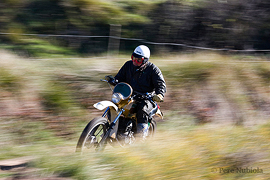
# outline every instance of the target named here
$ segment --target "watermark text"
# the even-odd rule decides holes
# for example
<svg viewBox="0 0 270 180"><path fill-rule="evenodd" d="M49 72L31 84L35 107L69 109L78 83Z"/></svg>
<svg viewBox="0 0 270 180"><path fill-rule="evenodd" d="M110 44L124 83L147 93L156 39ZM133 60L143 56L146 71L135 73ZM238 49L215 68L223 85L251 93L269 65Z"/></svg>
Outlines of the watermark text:
<svg viewBox="0 0 270 180"><path fill-rule="evenodd" d="M211 171L213 173L229 174L232 173L244 173L242 174L249 173L263 173L263 169L262 169L258 167L255 168L251 167L243 167L227 168L220 167L218 168L212 168Z"/></svg>

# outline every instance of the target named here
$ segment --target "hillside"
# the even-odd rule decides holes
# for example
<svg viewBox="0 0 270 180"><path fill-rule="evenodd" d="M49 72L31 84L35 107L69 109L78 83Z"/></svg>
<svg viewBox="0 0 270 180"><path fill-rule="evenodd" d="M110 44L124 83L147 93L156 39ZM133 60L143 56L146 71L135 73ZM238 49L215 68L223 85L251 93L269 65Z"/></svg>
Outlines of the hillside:
<svg viewBox="0 0 270 180"><path fill-rule="evenodd" d="M196 53L157 59L154 57L150 60L158 65L163 72L168 87L168 91L165 98L165 102L160 104L164 112L171 111L192 116L199 123L209 122L222 123L228 122L239 124L255 124L269 119L270 113L270 98L269 94L270 72L270 66L267 57L222 55L214 54L204 54ZM47 114L68 115L81 111L88 112L93 109L92 104L97 101L102 100L105 92L106 98L110 99L110 89L108 85L100 80L109 74L115 75L120 67L129 57L122 55L119 59L93 58L26 59L20 58L2 51L1 56L1 71L0 78L2 107L0 111L0 115L7 116L20 114L28 116L47 116Z"/></svg>
<svg viewBox="0 0 270 180"><path fill-rule="evenodd" d="M164 120L158 120L158 131L154 141L144 144L138 144L133 147L122 149L109 147L103 154L91 154L80 156L74 154L76 142L82 130L89 120L102 114L91 106L101 100L110 99L111 91L107 84L100 81L106 75L116 73L119 68L127 59L130 55L122 55L118 58L111 59L101 58L85 58L25 59L2 51L0 57L0 126L1 137L0 160L31 155L37 159L28 166L39 169L29 173L35 178L55 177L69 177L75 179L93 179L101 177L105 179L126 179L132 177L136 179L174 179L178 177L198 179L205 179L256 178L260 179L268 177L267 170L269 166L269 155L270 83L270 66L268 56L224 55L201 52L190 54L181 54L170 57L154 57L150 60L158 65L162 71L168 87L168 91L164 100L160 105L165 116ZM228 174L219 172L225 168L229 169L240 168L258 168L263 169L264 173L241 174L237 173ZM0 171L0 178L14 177L14 172L6 171ZM218 173L211 172L214 167ZM100 173L99 168L105 172Z"/></svg>

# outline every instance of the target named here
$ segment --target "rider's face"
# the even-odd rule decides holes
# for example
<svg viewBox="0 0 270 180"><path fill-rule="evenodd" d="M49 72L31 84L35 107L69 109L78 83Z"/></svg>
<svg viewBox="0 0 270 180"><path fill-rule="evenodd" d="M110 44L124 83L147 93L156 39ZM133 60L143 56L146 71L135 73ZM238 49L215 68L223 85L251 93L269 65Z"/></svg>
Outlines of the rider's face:
<svg viewBox="0 0 270 180"><path fill-rule="evenodd" d="M136 66L141 66L143 61L143 58L137 58L133 56L132 57L133 65Z"/></svg>

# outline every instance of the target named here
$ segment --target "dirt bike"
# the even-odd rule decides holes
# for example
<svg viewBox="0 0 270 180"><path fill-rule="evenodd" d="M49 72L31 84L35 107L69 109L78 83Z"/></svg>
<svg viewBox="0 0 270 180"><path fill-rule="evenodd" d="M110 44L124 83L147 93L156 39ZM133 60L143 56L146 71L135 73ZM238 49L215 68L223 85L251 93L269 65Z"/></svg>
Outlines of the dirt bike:
<svg viewBox="0 0 270 180"><path fill-rule="evenodd" d="M97 151L103 151L107 143L111 144L113 146L117 144L123 147L127 145L133 144L136 140L137 125L136 112L136 103L141 100L148 99L152 103L154 107L149 115L150 119L148 123L148 137L153 136L156 130L157 126L154 116L157 115L162 119L163 115L158 106L157 103L152 100L152 94L148 93L143 93L135 92L130 85L126 83L122 83L114 84L115 86L113 90L111 86L109 80L100 80L107 82L113 92L111 101L102 101L97 103L93 105L96 109L101 110L105 110L101 117L97 117L91 120L84 129L81 134L76 147L76 152L81 152L87 149L94 149Z"/></svg>

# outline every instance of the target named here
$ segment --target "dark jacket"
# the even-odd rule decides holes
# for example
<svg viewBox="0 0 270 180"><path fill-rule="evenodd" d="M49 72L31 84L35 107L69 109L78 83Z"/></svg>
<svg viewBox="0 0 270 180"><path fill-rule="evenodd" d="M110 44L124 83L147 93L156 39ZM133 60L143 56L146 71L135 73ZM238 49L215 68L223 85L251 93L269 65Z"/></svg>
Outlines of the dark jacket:
<svg viewBox="0 0 270 180"><path fill-rule="evenodd" d="M166 86L165 81L162 74L160 70L157 66L150 62L148 62L143 66L139 68L138 68L134 66L132 61L130 60L125 63L121 68L118 73L115 77L118 81L119 82L125 82L129 84L130 84L134 91L137 91L143 93L149 92L150 93L154 91L156 94L160 94L164 95L166 91Z"/></svg>

